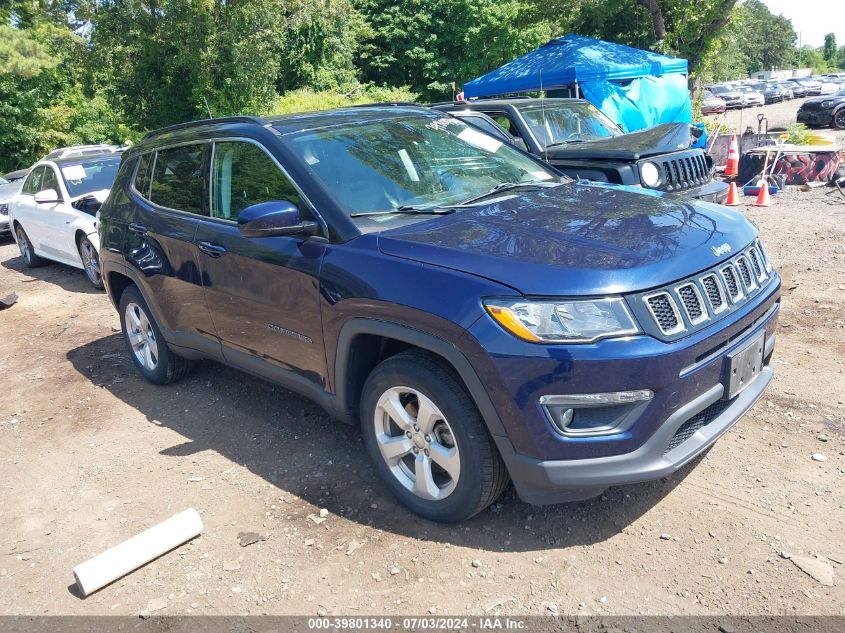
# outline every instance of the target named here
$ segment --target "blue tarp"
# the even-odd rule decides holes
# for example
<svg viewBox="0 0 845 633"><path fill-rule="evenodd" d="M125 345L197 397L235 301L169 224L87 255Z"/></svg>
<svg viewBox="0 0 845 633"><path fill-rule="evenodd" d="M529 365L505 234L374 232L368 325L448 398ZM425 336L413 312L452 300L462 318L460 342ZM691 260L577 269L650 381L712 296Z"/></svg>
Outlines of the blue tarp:
<svg viewBox="0 0 845 633"><path fill-rule="evenodd" d="M466 98L485 97L522 92L560 89L577 83L584 96L628 132L662 123L691 121L691 110L686 81L688 65L686 60L578 35L569 35L555 40L463 85Z"/></svg>

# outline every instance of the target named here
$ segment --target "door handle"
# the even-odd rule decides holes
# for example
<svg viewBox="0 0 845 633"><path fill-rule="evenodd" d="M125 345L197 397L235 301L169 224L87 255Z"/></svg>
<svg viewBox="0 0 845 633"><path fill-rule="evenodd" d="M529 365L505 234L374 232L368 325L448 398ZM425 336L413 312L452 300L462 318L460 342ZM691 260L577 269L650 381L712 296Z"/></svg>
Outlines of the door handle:
<svg viewBox="0 0 845 633"><path fill-rule="evenodd" d="M198 243L198 248L204 253L212 257L218 257L226 253L226 249L222 246L206 241L202 241Z"/></svg>
<svg viewBox="0 0 845 633"><path fill-rule="evenodd" d="M135 223L131 223L128 227L130 231L142 235L148 234L148 228L140 224Z"/></svg>

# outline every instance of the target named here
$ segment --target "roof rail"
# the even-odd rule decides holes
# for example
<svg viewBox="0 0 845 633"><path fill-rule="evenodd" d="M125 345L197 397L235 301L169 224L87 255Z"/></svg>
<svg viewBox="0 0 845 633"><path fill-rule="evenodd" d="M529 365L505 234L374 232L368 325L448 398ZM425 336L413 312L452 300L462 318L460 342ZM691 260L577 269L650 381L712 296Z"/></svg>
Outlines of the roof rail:
<svg viewBox="0 0 845 633"><path fill-rule="evenodd" d="M229 116L185 122L154 130L146 134L142 140L146 140L160 135L165 133L207 124L216 123L252 123L264 125L265 121L258 117L247 115L238 115L234 116Z"/></svg>

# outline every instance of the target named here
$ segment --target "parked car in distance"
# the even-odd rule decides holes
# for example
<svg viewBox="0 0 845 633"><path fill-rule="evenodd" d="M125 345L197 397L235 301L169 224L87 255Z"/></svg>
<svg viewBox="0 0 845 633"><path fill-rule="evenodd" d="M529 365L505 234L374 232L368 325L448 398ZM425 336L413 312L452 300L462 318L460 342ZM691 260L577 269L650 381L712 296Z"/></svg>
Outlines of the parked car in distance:
<svg viewBox="0 0 845 633"><path fill-rule="evenodd" d="M800 83L796 80L789 80L785 82L787 86L791 89L795 98L801 98L807 96L809 91L808 87Z"/></svg>
<svg viewBox="0 0 845 633"><path fill-rule="evenodd" d="M780 81L773 84L780 89L784 99L786 100L790 100L795 98L795 94L792 87L788 82Z"/></svg>
<svg viewBox="0 0 845 633"><path fill-rule="evenodd" d="M802 79L793 80L802 86L806 89L806 96L816 96L821 94L821 83L815 80L811 79Z"/></svg>
<svg viewBox="0 0 845 633"><path fill-rule="evenodd" d="M23 260L28 267L36 267L45 264L47 260L57 261L84 270L89 281L95 288L103 288L100 270L100 245L95 214L109 193L120 162L119 153L99 153L92 156L65 158L40 161L33 166L20 191L9 204L9 221Z"/></svg>
<svg viewBox="0 0 845 633"><path fill-rule="evenodd" d="M845 130L845 89L831 95L821 96L808 99L802 103L797 113L797 122L806 124L811 127L824 126L831 126L840 130Z"/></svg>
<svg viewBox="0 0 845 633"><path fill-rule="evenodd" d="M750 88L763 95L765 104L780 102L784 100L783 92L776 86L772 84L760 82L751 85Z"/></svg>
<svg viewBox="0 0 845 633"><path fill-rule="evenodd" d="M838 81L824 79L826 80L820 81L821 85L819 95L830 95L835 93L840 90L840 85Z"/></svg>
<svg viewBox="0 0 845 633"><path fill-rule="evenodd" d="M102 154L112 154L123 150L120 146L105 144L96 144L92 145L80 145L54 149L40 160L56 160L64 158L70 158L88 156L92 156Z"/></svg>
<svg viewBox="0 0 845 633"><path fill-rule="evenodd" d="M127 351L139 373L154 384L167 384L187 374L192 359L211 358L303 393L340 420L359 425L376 474L403 505L427 519L450 522L465 520L495 501L511 479L522 499L542 505L597 495L608 486L661 478L688 464L727 431L762 394L771 379L780 283L752 225L740 212L652 191L563 178L539 160L443 112L411 105L385 104L265 118L231 116L154 131L126 152L111 195L100 210L101 266L108 296L118 310Z"/></svg>
<svg viewBox="0 0 845 633"><path fill-rule="evenodd" d="M714 114L721 114L725 112L727 107L725 100L717 96L708 90L704 90L701 108L701 113L705 115Z"/></svg>
<svg viewBox="0 0 845 633"><path fill-rule="evenodd" d="M725 101L726 107L728 109L741 108L748 106L746 93L731 87L720 85L713 85L708 87L708 90L718 97Z"/></svg>
<svg viewBox="0 0 845 633"><path fill-rule="evenodd" d="M28 174L31 169L27 168L25 169L17 170L3 175L4 179L9 182L13 182L22 181Z"/></svg>
<svg viewBox="0 0 845 633"><path fill-rule="evenodd" d="M10 232L10 228L8 214L9 203L17 194L21 186L21 182L11 182L0 176L0 236L7 236Z"/></svg>
<svg viewBox="0 0 845 633"><path fill-rule="evenodd" d="M745 107L757 106L761 106L765 105L765 98L763 94L755 89L751 86L746 84L742 84L734 87L735 90L743 94L745 98Z"/></svg>
<svg viewBox="0 0 845 633"><path fill-rule="evenodd" d="M694 141L690 126L686 124L665 124L627 134L586 100L549 98L541 99L511 98L474 100L467 102L436 104L431 107L471 122L477 114L485 114L501 127L504 135L565 174L575 178L638 186L720 203L726 199L728 186L714 177L713 165L703 150L690 147Z"/></svg>

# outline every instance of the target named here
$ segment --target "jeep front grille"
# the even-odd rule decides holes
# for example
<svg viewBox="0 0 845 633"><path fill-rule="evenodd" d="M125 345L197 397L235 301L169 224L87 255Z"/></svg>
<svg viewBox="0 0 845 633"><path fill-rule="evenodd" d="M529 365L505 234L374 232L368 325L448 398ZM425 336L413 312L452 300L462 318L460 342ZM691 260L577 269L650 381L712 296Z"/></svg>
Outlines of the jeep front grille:
<svg viewBox="0 0 845 633"><path fill-rule="evenodd" d="M684 326L674 301L669 293L664 291L649 296L645 299L651 314L664 334L669 335L682 331Z"/></svg>
<svg viewBox="0 0 845 633"><path fill-rule="evenodd" d="M663 185L659 188L669 191L684 190L703 185L711 179L705 156L701 150L694 150L690 152L674 154L659 162L663 172Z"/></svg>
<svg viewBox="0 0 845 633"><path fill-rule="evenodd" d="M722 286L715 273L711 273L701 278L701 283L704 288L713 313L718 314L727 309L727 301Z"/></svg>
<svg viewBox="0 0 845 633"><path fill-rule="evenodd" d="M654 325L643 323L644 329L660 337L674 338L704 327L712 319L726 315L734 308L745 303L777 276L767 271L767 255L758 241L730 259L709 270L666 287L638 295Z"/></svg>

